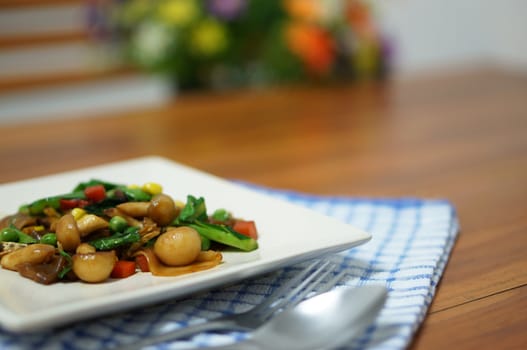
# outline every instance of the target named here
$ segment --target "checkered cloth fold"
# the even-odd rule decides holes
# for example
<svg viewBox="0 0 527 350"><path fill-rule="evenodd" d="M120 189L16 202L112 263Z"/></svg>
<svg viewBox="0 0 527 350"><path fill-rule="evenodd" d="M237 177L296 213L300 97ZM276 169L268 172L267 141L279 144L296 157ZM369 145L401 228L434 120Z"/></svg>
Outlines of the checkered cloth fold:
<svg viewBox="0 0 527 350"><path fill-rule="evenodd" d="M346 278L340 283L350 286L369 284L385 284L389 290L388 300L376 321L363 336L349 344L345 349L403 349L407 347L426 314L458 233L458 220L453 206L445 200L398 199L373 199L338 197L324 197L263 188L255 188L260 191L315 210L372 233L373 239L366 244L329 257L339 266L335 272L347 271ZM141 309L74 324L58 330L21 335L0 331L0 349L18 349L97 349L135 341L161 330L170 330L229 312L244 310L257 304L279 286L291 278L304 267L303 263L282 269L258 278L244 281L238 284L206 292L181 301L171 301ZM157 349L176 349L191 346L219 345L243 339L248 334L237 332L223 334L201 334L189 340L157 345Z"/></svg>

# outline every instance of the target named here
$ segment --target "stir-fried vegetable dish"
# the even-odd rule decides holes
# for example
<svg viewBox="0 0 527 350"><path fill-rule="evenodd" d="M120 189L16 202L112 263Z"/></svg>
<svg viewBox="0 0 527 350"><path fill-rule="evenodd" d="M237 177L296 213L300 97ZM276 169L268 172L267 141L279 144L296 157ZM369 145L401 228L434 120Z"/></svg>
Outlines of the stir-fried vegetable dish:
<svg viewBox="0 0 527 350"><path fill-rule="evenodd" d="M204 197L188 195L185 202L179 202L163 192L161 185L154 183L147 183L142 186L129 186L96 180L79 183L70 193L40 199L20 207L17 213L7 216L0 221L0 263L2 268L16 271L21 275L44 285L64 281L102 282L110 278L124 278L139 272L148 272L158 276L174 276L212 268L222 263L222 249L229 248L247 252L257 249L257 231L254 221L238 219L225 209L218 209L208 215Z"/></svg>

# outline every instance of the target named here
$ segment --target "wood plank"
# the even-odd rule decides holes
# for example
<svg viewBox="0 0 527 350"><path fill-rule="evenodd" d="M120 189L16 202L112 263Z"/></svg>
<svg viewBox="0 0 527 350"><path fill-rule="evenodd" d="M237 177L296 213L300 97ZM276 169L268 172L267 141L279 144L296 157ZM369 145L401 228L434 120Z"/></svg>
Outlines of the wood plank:
<svg viewBox="0 0 527 350"><path fill-rule="evenodd" d="M486 228L482 225L477 231L467 229L467 234L462 231L455 247L445 275L436 297L431 307L431 312L441 311L457 305L462 305L468 301L477 300L486 296L527 285L527 268L525 248L527 244L527 238L525 234L527 227L527 214L511 222L504 222L493 227ZM491 215L500 215L500 213Z"/></svg>
<svg viewBox="0 0 527 350"><path fill-rule="evenodd" d="M44 6L55 5L74 4L79 4L85 2L81 0L0 0L0 8L12 8L25 7Z"/></svg>
<svg viewBox="0 0 527 350"><path fill-rule="evenodd" d="M75 83L99 80L112 79L110 78L136 73L135 69L128 67L117 67L113 68L88 70L73 72L69 72L50 74L44 74L37 76L22 76L10 78L3 78L0 82L0 93L5 93L25 90L26 89L36 89L46 87L50 88L56 86L60 86L67 83Z"/></svg>
<svg viewBox="0 0 527 350"><path fill-rule="evenodd" d="M410 349L476 349L481 350L490 349L527 349L527 333L524 328L527 323L527 285L492 295L488 297L463 304L458 307L434 313L428 316Z"/></svg>
<svg viewBox="0 0 527 350"><path fill-rule="evenodd" d="M15 49L29 46L49 44L58 44L83 41L91 41L93 39L90 33L84 30L79 30L77 31L53 33L41 33L29 35L0 36L0 50Z"/></svg>

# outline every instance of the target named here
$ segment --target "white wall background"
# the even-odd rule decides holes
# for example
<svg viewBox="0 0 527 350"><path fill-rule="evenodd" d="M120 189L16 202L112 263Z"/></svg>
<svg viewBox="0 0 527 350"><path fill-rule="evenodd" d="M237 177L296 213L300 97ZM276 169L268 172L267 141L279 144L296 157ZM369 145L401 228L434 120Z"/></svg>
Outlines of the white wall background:
<svg viewBox="0 0 527 350"><path fill-rule="evenodd" d="M394 66L397 73L406 74L476 64L495 64L504 68L527 73L527 0L372 0L382 27L393 41L396 51Z"/></svg>

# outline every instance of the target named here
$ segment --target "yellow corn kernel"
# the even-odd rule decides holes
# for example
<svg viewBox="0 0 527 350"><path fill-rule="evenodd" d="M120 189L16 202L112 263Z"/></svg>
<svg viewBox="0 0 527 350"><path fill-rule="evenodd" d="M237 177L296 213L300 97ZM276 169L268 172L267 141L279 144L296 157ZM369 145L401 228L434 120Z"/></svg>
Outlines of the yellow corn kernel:
<svg viewBox="0 0 527 350"><path fill-rule="evenodd" d="M132 189L137 189L142 188L138 185L136 184L131 184L127 185L127 188Z"/></svg>
<svg viewBox="0 0 527 350"><path fill-rule="evenodd" d="M156 195L162 193L163 188L162 187L160 184L153 182L148 182L143 185L141 189L146 192L152 195Z"/></svg>
<svg viewBox="0 0 527 350"><path fill-rule="evenodd" d="M38 225L40 226L33 226L33 229L38 232L41 231L43 231L45 229L43 225Z"/></svg>
<svg viewBox="0 0 527 350"><path fill-rule="evenodd" d="M185 205L185 203L179 200L175 200L174 203L176 207L182 209Z"/></svg>
<svg viewBox="0 0 527 350"><path fill-rule="evenodd" d="M78 220L86 214L86 211L84 209L80 208L75 208L73 209L72 209L71 213L75 220Z"/></svg>

